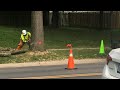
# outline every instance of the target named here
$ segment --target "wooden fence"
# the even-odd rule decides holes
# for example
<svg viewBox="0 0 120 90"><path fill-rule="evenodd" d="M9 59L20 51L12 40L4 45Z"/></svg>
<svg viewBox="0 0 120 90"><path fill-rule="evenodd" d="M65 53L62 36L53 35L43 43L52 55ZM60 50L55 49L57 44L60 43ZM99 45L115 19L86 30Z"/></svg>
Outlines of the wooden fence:
<svg viewBox="0 0 120 90"><path fill-rule="evenodd" d="M95 28L99 28L100 26L100 13L98 12L83 12L81 13L69 13L68 16L68 22L70 27L82 27ZM112 28L119 29L120 27L120 15L119 11L114 12L116 11L114 11L111 15L110 12L105 12L103 13L102 26L104 28Z"/></svg>
<svg viewBox="0 0 120 90"><path fill-rule="evenodd" d="M79 27L95 28L99 28L100 26L100 13L98 12L81 12L77 13L73 12L74 13L62 13L61 18L60 16L61 20L60 22L61 26ZM0 25L10 25L25 26L30 26L31 24L31 13L30 11L22 12L16 11L18 12L11 11L7 12L9 11L6 12L2 11L0 13ZM105 12L103 13L103 17L102 21L103 21L102 27L105 28L112 28L119 29L120 27L120 11L113 11L113 12L111 15L110 12ZM49 24L53 23L51 22L52 18L52 13L50 13L49 16Z"/></svg>

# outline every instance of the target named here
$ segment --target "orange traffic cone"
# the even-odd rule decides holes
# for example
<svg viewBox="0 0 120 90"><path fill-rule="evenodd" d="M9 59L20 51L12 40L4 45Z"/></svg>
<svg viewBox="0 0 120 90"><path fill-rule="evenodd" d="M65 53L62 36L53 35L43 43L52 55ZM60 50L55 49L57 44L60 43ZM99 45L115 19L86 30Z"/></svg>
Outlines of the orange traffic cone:
<svg viewBox="0 0 120 90"><path fill-rule="evenodd" d="M73 56L72 49L70 49L70 52L68 60L68 65L66 69L72 70L73 69L77 69L75 68L74 67L74 60Z"/></svg>

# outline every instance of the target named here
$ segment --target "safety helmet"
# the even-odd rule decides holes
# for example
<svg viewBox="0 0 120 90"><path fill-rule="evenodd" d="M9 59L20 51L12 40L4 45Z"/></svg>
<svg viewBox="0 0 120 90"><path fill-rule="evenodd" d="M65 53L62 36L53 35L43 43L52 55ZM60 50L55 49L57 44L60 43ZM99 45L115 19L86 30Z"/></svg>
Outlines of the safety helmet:
<svg viewBox="0 0 120 90"><path fill-rule="evenodd" d="M22 34L25 35L27 34L26 30L22 30Z"/></svg>

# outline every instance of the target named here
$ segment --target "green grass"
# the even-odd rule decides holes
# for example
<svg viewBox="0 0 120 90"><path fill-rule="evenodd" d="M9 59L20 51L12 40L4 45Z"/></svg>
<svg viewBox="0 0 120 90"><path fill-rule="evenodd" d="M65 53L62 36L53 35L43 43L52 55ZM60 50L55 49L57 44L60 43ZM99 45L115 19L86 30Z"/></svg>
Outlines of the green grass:
<svg viewBox="0 0 120 90"><path fill-rule="evenodd" d="M46 48L67 48L65 47L66 45L66 44L70 43L74 46L72 47L79 48L85 47L83 48L88 47L98 47L100 46L100 42L103 38L106 47L109 47L110 45L110 39L109 35L110 35L108 31L104 32L102 32L95 30L91 30L91 31L88 29L71 29L73 30L66 28L68 29L62 28L58 29L60 30L44 30L46 31L45 34L45 40Z"/></svg>
<svg viewBox="0 0 120 90"><path fill-rule="evenodd" d="M48 52L49 53L47 53L43 55L34 55L36 54L31 55L27 54L30 52L24 54L16 55L12 55L9 57L0 57L0 63L16 63L25 62L42 61L55 60L68 59L69 51L70 50L55 50L57 51L47 50L50 49L67 49L66 45L69 43L73 44L72 45L74 50L73 50L74 58L77 59L92 58L105 58L108 53L110 50L111 49L106 49L104 55L100 55L99 52L99 50L101 40L104 40L104 46L106 47L110 47L110 34L109 30L99 31L95 29L76 28L63 27L62 28L56 29L50 28L46 28L44 29L45 47ZM0 26L0 47L5 48L16 48L19 41L20 36L21 32L22 29L25 29L23 28L19 28L9 27ZM82 50L78 50L74 49L75 48L85 48ZM98 49L92 50L94 49L85 49L88 48L92 48L90 47L95 48L97 47ZM119 30L116 30L117 34L120 32ZM30 30L30 28L25 28L26 29Z"/></svg>
<svg viewBox="0 0 120 90"><path fill-rule="evenodd" d="M0 47L4 47L4 48L8 47L12 48L16 48L18 43L19 43L20 36L22 28L18 28L8 27L0 26Z"/></svg>
<svg viewBox="0 0 120 90"><path fill-rule="evenodd" d="M17 55L13 55L9 57L0 57L0 64L7 63L20 63L29 62L33 62L40 61L40 62L44 61L48 61L53 60L51 61L56 60L64 60L68 59L69 55L69 50L54 50L56 51L52 50L48 50L47 53L43 54L36 54L40 52L37 52L31 55L30 53L32 52L27 52L23 54ZM92 49L87 50L89 49L77 50L78 49L73 50L74 61L75 60L79 60L89 58L93 59L91 58L106 58L106 56L110 50L111 49L106 49L105 52L105 54L101 55L99 53L99 49L91 50Z"/></svg>
<svg viewBox="0 0 120 90"><path fill-rule="evenodd" d="M76 28L67 28L51 29L47 28L46 30L46 27L44 31L45 41L45 48L49 49L56 48L66 48L66 44L70 43L72 44L74 48L91 47L98 47L100 46L100 42L103 38L105 46L108 47L110 46L110 34L108 30L107 29L104 33L104 31L99 31L92 29L94 30L88 29L83 29L85 28L80 29ZM16 48L17 44L18 44L21 32L21 30L24 28L16 28L2 27L1 25L0 30L0 47L7 47Z"/></svg>

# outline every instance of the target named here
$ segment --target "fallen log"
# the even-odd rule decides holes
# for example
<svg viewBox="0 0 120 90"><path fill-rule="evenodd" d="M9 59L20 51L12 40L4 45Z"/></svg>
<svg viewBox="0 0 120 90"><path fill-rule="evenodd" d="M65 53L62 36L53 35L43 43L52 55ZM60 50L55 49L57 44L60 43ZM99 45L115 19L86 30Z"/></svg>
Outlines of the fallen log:
<svg viewBox="0 0 120 90"><path fill-rule="evenodd" d="M11 55L14 55L24 53L28 51L29 50L13 50L15 51L11 51Z"/></svg>
<svg viewBox="0 0 120 90"><path fill-rule="evenodd" d="M19 54L27 52L29 50L14 50L10 51L0 51L0 57L10 57L8 56Z"/></svg>
<svg viewBox="0 0 120 90"><path fill-rule="evenodd" d="M10 51L10 48L0 48L0 51Z"/></svg>
<svg viewBox="0 0 120 90"><path fill-rule="evenodd" d="M0 57L7 57L11 56L11 53L9 52L0 52Z"/></svg>

